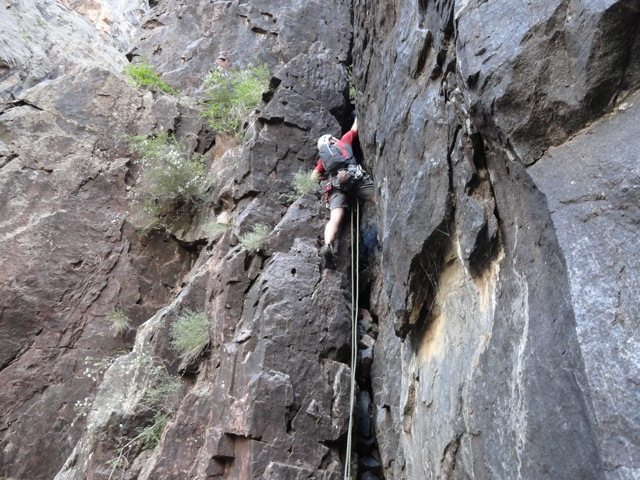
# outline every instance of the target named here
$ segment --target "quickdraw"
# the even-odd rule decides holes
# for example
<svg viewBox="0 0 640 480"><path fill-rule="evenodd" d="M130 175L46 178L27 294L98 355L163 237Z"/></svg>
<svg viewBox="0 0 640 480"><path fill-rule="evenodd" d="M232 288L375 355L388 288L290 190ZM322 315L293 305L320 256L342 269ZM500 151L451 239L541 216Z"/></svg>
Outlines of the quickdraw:
<svg viewBox="0 0 640 480"><path fill-rule="evenodd" d="M347 170L351 176L353 180L357 181L361 179L365 176L365 172L363 168L358 164L354 165L349 165L348 169Z"/></svg>

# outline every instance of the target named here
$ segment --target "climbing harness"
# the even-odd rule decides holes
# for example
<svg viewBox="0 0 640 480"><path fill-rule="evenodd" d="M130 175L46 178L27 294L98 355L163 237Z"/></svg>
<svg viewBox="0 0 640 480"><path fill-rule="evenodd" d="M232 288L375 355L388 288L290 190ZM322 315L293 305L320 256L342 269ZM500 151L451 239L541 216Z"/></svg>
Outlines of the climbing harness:
<svg viewBox="0 0 640 480"><path fill-rule="evenodd" d="M352 437L354 417L356 374L357 350L357 326L358 308L359 300L358 296L359 284L359 203L357 199L355 209L351 208L351 251L352 255L351 268L351 288L352 308L351 329L352 333L351 338L351 369L350 392L350 407L349 422L347 439L344 480L351 480L351 463ZM354 209L355 211L355 228L354 225ZM354 229L355 231L355 241L354 238Z"/></svg>
<svg viewBox="0 0 640 480"><path fill-rule="evenodd" d="M325 204L326 208L330 208L330 203L331 195L334 190L339 190L345 193L348 193L354 191L362 180L369 178L364 169L358 164L352 164L343 169L341 169L334 175L329 177L322 186L322 197ZM340 177L343 173L345 176L341 181Z"/></svg>

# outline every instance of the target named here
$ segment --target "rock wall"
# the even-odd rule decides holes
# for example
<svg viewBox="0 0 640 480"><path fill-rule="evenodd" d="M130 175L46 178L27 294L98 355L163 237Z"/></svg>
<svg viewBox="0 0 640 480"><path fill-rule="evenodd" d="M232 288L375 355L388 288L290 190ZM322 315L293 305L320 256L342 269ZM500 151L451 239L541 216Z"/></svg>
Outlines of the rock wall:
<svg viewBox="0 0 640 480"><path fill-rule="evenodd" d="M342 469L341 451L348 422L348 375L349 301L343 272L320 272L316 246L324 215L315 197L289 201L293 173L311 167L316 136L329 129L337 134L350 109L346 71L350 39L349 4L337 2L331 7L294 1L286 4L230 2L185 5L181 2L156 2L152 5L128 5L129 16L108 2L91 4L48 2L12 4L3 7L3 24L28 33L37 24L47 31L37 37L3 38L4 79L2 121L2 289L2 454L0 476L6 478L111 478L115 475L144 478L232 478L268 476L275 478L310 474L337 479ZM183 143L204 154L208 167L208 199L191 223L165 233L141 234L128 193L135 187L136 167L127 139L128 135L173 132ZM224 151L229 139L215 139L198 114L198 96L223 44L232 63L240 68L257 60L268 62L272 75L269 102L252 118L243 145ZM172 375L182 372L182 390L171 422L156 450L139 449L122 456L120 447L150 422L142 404L159 364ZM169 341L171 324L186 310L204 311L211 322L212 339L206 359L196 369L185 372ZM130 84L120 69L136 55L153 63L166 81L182 90L178 97L142 90ZM273 228L264 249L250 254L237 239L260 222ZM121 339L110 331L108 317L118 307L131 318L134 329ZM208 240L201 226L223 212L233 225L222 237ZM50 52L42 72L30 73L31 57L20 52ZM328 34L296 24L300 17L333 24ZM105 43L104 57L91 55ZM111 365L104 373L93 365ZM188 55L180 58L185 41Z"/></svg>
<svg viewBox="0 0 640 480"><path fill-rule="evenodd" d="M317 253L326 212L312 194L289 201L293 173L313 167L316 136L328 131L337 135L350 124L349 69L356 87L362 159L376 183L376 202L363 205L360 307L369 308L361 314L356 444L359 478L587 478L634 479L640 475L638 292L638 133L640 69L639 0L558 0L518 5L505 1L403 0L395 2L271 0L198 2L171 0L143 2L29 0L0 6L0 284L4 294L0 302L0 479L341 478L344 467L349 407L350 288L348 231L342 229L338 270L323 269ZM207 199L197 212L166 233L141 234L128 193L135 187L136 167L126 136L170 132L204 157L208 170ZM238 68L259 60L270 67L271 83L239 144L210 131L198 113L205 79L220 51ZM158 367L180 380L181 388L170 401L173 412L155 447L125 448L151 420L144 403ZM211 343L198 365L184 365L170 344L171 325L186 311L204 311L210 323ZM138 89L120 72L130 59L148 60L180 94L175 96ZM260 223L272 231L257 252L245 249L238 239ZM127 312L133 326L125 336L113 336L107 318L117 308ZM223 233L208 237L203 225L222 214L232 225Z"/></svg>
<svg viewBox="0 0 640 480"><path fill-rule="evenodd" d="M86 362L99 361L130 345L133 337L113 337L106 319L117 307L126 310L133 326L139 325L170 300L181 277L188 272L195 259L194 252L172 238L154 235L142 239L127 218L131 163L123 143L128 134L149 133L151 123L173 128L189 110L174 99L144 100L142 93L129 86L119 72L126 58L102 38L88 22L58 2L16 2L2 7L2 23L16 30L3 30L3 69L0 139L0 177L2 205L0 228L2 273L0 375L2 414L0 476L10 478L52 478L84 429L75 405L93 397L97 381L84 373Z"/></svg>
<svg viewBox="0 0 640 480"><path fill-rule="evenodd" d="M638 437L637 336L628 329L638 321L627 292L638 286L637 249L629 236L637 230L638 146L633 130L638 83L638 2L545 2L541 3L424 1L377 4L354 2L354 70L359 91L358 110L363 128L362 147L379 187L379 199L368 218L379 226L380 248L375 260L371 303L380 327L372 369L374 414L386 478L637 478L640 462Z"/></svg>

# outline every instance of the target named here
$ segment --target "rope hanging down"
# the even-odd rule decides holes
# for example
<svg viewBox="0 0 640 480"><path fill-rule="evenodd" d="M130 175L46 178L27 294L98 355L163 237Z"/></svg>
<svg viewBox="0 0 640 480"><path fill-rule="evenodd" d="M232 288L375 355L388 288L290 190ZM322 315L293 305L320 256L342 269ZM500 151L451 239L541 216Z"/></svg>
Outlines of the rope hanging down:
<svg viewBox="0 0 640 480"><path fill-rule="evenodd" d="M359 298L358 299L359 281L359 203L356 199L355 214L355 229L354 226L354 208L351 209L351 252L352 256L351 267L351 290L352 308L351 329L352 333L351 338L351 371L350 394L350 409L346 451L344 480L351 480L351 462L352 440L355 399L356 370L357 354L357 322ZM355 243L354 240L354 229L355 231Z"/></svg>

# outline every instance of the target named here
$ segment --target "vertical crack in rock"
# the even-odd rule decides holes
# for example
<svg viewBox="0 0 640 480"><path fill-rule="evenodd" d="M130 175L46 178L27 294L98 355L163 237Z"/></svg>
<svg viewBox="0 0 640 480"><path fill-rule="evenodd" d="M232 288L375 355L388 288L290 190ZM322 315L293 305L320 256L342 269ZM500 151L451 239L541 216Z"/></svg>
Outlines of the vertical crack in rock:
<svg viewBox="0 0 640 480"><path fill-rule="evenodd" d="M374 395L371 376L371 366L373 359L373 351L378 333L377 321L364 306L369 306L361 304L358 319L358 334L357 377L357 394L354 414L355 422L353 435L356 439L355 452L358 460L357 471L359 477L374 479L384 479L384 475L375 426L375 407L372 400ZM360 264L364 264L365 271L368 259ZM360 297L366 299L366 294Z"/></svg>
<svg viewBox="0 0 640 480"><path fill-rule="evenodd" d="M442 456L441 465L442 463L441 477L446 479L455 478L456 470L456 465L458 458L458 453L460 446L461 439L464 434L460 434L452 441L446 446Z"/></svg>

